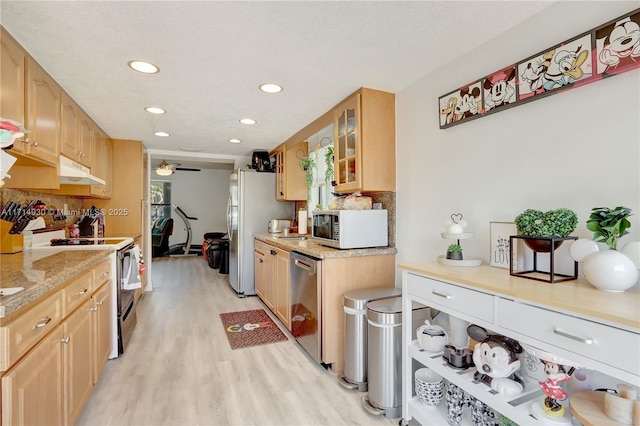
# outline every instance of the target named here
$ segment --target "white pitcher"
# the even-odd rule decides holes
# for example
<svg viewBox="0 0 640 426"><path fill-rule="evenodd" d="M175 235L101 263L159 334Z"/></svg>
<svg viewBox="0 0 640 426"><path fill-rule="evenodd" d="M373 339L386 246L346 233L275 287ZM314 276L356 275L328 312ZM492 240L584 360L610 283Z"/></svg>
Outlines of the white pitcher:
<svg viewBox="0 0 640 426"><path fill-rule="evenodd" d="M425 324L419 327L416 332L419 345L425 350L429 352L442 352L446 344L448 344L448 335L443 328L437 325L432 325L429 320L425 320Z"/></svg>

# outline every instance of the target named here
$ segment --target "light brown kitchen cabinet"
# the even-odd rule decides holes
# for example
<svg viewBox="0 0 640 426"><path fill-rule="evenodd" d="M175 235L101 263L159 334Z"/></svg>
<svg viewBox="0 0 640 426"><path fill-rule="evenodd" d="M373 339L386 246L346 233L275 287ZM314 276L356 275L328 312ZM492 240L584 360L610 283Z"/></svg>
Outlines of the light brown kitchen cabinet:
<svg viewBox="0 0 640 426"><path fill-rule="evenodd" d="M75 276L50 295L3 320L0 326L0 340L8 344L0 346L0 371L4 372L2 376L2 425L51 424L74 424L100 375L112 350L113 312L112 277L110 273L110 261L106 259L94 267Z"/></svg>
<svg viewBox="0 0 640 426"><path fill-rule="evenodd" d="M63 373L64 395L64 424L71 425L75 423L81 411L93 388L93 376L94 360L91 346L92 338L92 317L93 301L88 299L62 323L63 336L60 341L63 346Z"/></svg>
<svg viewBox="0 0 640 426"><path fill-rule="evenodd" d="M93 341L92 345L94 354L93 359L93 372L92 376L94 384L97 383L108 360L112 349L112 335L113 305L114 301L112 293L112 285L110 281L100 287L93 295L92 298L94 310L92 312L94 320L92 325L93 327Z"/></svg>
<svg viewBox="0 0 640 426"><path fill-rule="evenodd" d="M143 217L142 213L143 207L144 186L146 182L146 177L143 171L144 146L139 141L114 139L112 143L112 164L117 165L117 173L112 174L112 183L111 198L103 200L89 200L84 204L87 209L93 204L97 207L105 210L106 214L105 223L105 237L126 237L137 238L149 231L143 228Z"/></svg>
<svg viewBox="0 0 640 426"><path fill-rule="evenodd" d="M62 336L62 326L58 326L35 346L28 355L19 362L6 374L2 378L2 425L33 425L63 424L63 373L62 369L63 351L61 340Z"/></svg>
<svg viewBox="0 0 640 426"><path fill-rule="evenodd" d="M291 329L290 313L289 264L290 257L289 252L261 241L256 240L254 244L254 282L257 294L265 304L282 322L287 329Z"/></svg>
<svg viewBox="0 0 640 426"><path fill-rule="evenodd" d="M79 133L80 115L81 113L80 108L77 104L66 92L62 91L61 125L61 142L60 153L68 158L78 162L80 162Z"/></svg>
<svg viewBox="0 0 640 426"><path fill-rule="evenodd" d="M77 155L72 159L87 167L91 168L93 164L93 158L94 140L97 127L89 116L83 111L79 110L78 129Z"/></svg>
<svg viewBox="0 0 640 426"><path fill-rule="evenodd" d="M268 251L265 244L256 240L254 250L254 282L256 294L263 300L266 298L266 288L265 273L266 265L265 258Z"/></svg>
<svg viewBox="0 0 640 426"><path fill-rule="evenodd" d="M59 163L60 145L60 128L62 91L60 87L33 58L27 56L26 67L26 121L25 128L30 131L22 142L14 144L12 151L55 165Z"/></svg>
<svg viewBox="0 0 640 426"><path fill-rule="evenodd" d="M3 27L0 30L0 65L1 69L0 78L0 109L2 118L10 119L25 124L25 107L24 103L25 87L25 67L26 53L22 48L9 34Z"/></svg>
<svg viewBox="0 0 640 426"><path fill-rule="evenodd" d="M356 191L395 191L395 94L364 88L362 88L334 108L334 166L335 192L348 193Z"/></svg>
<svg viewBox="0 0 640 426"><path fill-rule="evenodd" d="M308 152L308 143L303 141L289 146L282 144L272 151L270 155L275 155L276 163L276 200L285 201L307 200L307 193L305 177L305 173L300 166L299 160L307 156Z"/></svg>
<svg viewBox="0 0 640 426"><path fill-rule="evenodd" d="M105 181L105 185L91 185L90 192L94 196L102 198L111 198L112 166L112 150L111 141L105 133L97 126L94 129L93 149L91 173L95 176Z"/></svg>
<svg viewBox="0 0 640 426"><path fill-rule="evenodd" d="M291 330L291 313L290 290L290 253L276 247L275 271L276 295L275 312L277 316L288 329Z"/></svg>

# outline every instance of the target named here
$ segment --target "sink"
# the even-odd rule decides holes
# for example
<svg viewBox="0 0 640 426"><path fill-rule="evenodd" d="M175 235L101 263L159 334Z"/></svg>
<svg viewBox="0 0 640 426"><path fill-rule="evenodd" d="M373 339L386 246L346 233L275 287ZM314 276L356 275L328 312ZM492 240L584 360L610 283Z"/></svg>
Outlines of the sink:
<svg viewBox="0 0 640 426"><path fill-rule="evenodd" d="M306 236L274 236L274 238L285 240L294 241L301 241L306 240L309 238Z"/></svg>

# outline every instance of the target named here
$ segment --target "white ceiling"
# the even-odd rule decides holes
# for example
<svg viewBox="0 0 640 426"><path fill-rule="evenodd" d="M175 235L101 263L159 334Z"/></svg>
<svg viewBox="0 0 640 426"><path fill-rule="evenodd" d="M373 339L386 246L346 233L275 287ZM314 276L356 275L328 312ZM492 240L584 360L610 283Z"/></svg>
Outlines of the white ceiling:
<svg viewBox="0 0 640 426"><path fill-rule="evenodd" d="M253 149L272 149L360 87L368 87L396 93L425 75L480 45L547 7L554 2L514 1L284 1L1 1L0 22L112 138L141 140L154 156L170 159L192 155L207 163L250 155ZM157 63L161 71L156 75L144 75L130 70L126 63L134 58ZM258 84L275 81L286 88L280 94L268 95L258 91ZM142 109L147 106L159 106L167 110L167 115L152 115ZM253 126L244 126L237 121L248 116L259 122ZM153 133L160 130L171 133L169 138L155 137ZM226 141L238 137L244 143L234 145ZM198 150L198 155L181 149Z"/></svg>

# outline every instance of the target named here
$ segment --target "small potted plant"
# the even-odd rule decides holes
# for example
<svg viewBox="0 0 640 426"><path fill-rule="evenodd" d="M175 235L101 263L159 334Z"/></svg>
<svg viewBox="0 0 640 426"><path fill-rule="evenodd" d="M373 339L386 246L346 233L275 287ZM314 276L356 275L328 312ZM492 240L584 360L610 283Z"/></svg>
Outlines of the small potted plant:
<svg viewBox="0 0 640 426"><path fill-rule="evenodd" d="M448 246L447 251L446 257L447 259L456 260L463 260L462 247L458 244L452 244Z"/></svg>
<svg viewBox="0 0 640 426"><path fill-rule="evenodd" d="M619 238L629 233L627 230L631 225L628 217L632 215L630 208L619 206L612 209L605 207L597 207L592 209L591 214L586 222L588 230L594 232L594 240L597 242L604 242L612 250L617 250L617 245Z"/></svg>
<svg viewBox="0 0 640 426"><path fill-rule="evenodd" d="M565 208L562 208L545 212L532 209L527 209L516 217L514 221L520 235L531 237L558 237L563 238L567 237L575 230L578 221L576 213L569 209ZM533 250L539 252L547 252L551 251L551 245L550 241L543 239L538 240L532 239L525 239L524 241L527 246ZM557 249L563 241L554 241L553 250Z"/></svg>

